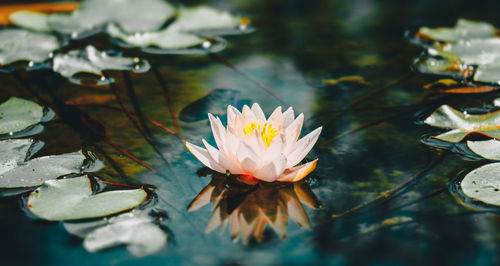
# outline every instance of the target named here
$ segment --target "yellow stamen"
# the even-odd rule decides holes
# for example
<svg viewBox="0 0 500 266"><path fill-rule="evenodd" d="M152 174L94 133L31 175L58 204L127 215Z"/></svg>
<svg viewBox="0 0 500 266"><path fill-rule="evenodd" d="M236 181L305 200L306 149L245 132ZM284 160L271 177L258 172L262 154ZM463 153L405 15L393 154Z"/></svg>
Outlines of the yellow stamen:
<svg viewBox="0 0 500 266"><path fill-rule="evenodd" d="M273 127L272 124L267 122L265 124L252 122L251 123L246 125L243 130L244 134L248 135L252 134L255 129L257 129L261 135L263 141L267 149L269 147L273 139L277 134L278 130Z"/></svg>

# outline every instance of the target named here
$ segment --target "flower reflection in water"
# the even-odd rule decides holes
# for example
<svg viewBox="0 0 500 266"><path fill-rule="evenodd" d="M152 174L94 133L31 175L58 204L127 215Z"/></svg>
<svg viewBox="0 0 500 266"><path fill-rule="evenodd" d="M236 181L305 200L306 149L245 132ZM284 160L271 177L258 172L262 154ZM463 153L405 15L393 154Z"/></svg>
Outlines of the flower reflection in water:
<svg viewBox="0 0 500 266"><path fill-rule="evenodd" d="M320 203L308 184L304 181L292 183L277 182L273 183L261 182L256 185L249 185L240 182L233 178L215 173L211 181L194 199L188 207L188 211L195 211L212 201L214 205L212 216L206 229L207 234L219 226L224 230L228 222L232 240L236 240L240 237L246 245L252 237L258 242L262 241L267 224L282 238L286 237L288 221L288 216L299 225L311 229L311 224L302 204L305 204L314 209L320 208Z"/></svg>

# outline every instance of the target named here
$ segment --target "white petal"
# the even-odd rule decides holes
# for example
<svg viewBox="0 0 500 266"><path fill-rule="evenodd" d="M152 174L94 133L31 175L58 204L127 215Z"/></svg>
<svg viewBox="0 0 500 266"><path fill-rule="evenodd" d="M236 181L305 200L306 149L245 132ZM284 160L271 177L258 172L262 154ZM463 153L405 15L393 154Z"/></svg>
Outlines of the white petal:
<svg viewBox="0 0 500 266"><path fill-rule="evenodd" d="M309 152L317 141L323 127L319 127L304 137L299 140L296 144L293 151L289 154L287 167L288 168L292 167L299 163Z"/></svg>
<svg viewBox="0 0 500 266"><path fill-rule="evenodd" d="M255 129L252 133L252 134L244 136L243 141L242 139L243 143L244 143L250 147L255 154L257 158L261 158L263 154L263 153L266 149L266 147L259 131ZM259 160L261 159L257 160L255 161L261 161Z"/></svg>
<svg viewBox="0 0 500 266"><path fill-rule="evenodd" d="M254 114L251 110L247 105L244 105L242 112L242 122L243 126L248 124L252 122L256 122L257 120L256 116Z"/></svg>
<svg viewBox="0 0 500 266"><path fill-rule="evenodd" d="M284 138L283 136L276 136L271 145L263 152L262 161L262 165L268 164L271 161L280 156L285 145Z"/></svg>
<svg viewBox="0 0 500 266"><path fill-rule="evenodd" d="M286 129L285 131L286 135L286 145L285 154L289 154L295 146L296 143L300 135L302 127L304 120L304 115L301 113Z"/></svg>
<svg viewBox="0 0 500 266"><path fill-rule="evenodd" d="M258 157L253 151L251 147L244 143L243 142L237 152L237 158L241 168L245 173L251 173L255 171L259 166L258 161Z"/></svg>
<svg viewBox="0 0 500 266"><path fill-rule="evenodd" d="M273 112L270 116L267 122L271 123L273 127L277 129L282 127L283 123L283 118L281 106L278 106Z"/></svg>
<svg viewBox="0 0 500 266"><path fill-rule="evenodd" d="M276 180L284 170L286 166L287 162L286 156L282 155L260 168L256 170L253 174L254 177L261 180L268 182L272 182Z"/></svg>
<svg viewBox="0 0 500 266"><path fill-rule="evenodd" d="M237 165L226 157L225 155L212 146L204 139L202 141L213 160L226 170L230 170L229 171L234 174L241 172L238 165Z"/></svg>
<svg viewBox="0 0 500 266"><path fill-rule="evenodd" d="M219 150L224 151L225 149L225 144L224 146L226 139L225 128L222 124L219 118L214 117L213 115L209 113L208 115L213 135L216 142L216 144Z"/></svg>
<svg viewBox="0 0 500 266"><path fill-rule="evenodd" d="M285 172L277 179L278 181L289 182L295 182L300 180L304 178L305 177L316 168L318 159L315 159L315 160L308 163L304 164L285 170Z"/></svg>
<svg viewBox="0 0 500 266"><path fill-rule="evenodd" d="M259 105L260 104L254 103L251 108L252 111L258 120L260 120L265 121L266 119L263 111Z"/></svg>
<svg viewBox="0 0 500 266"><path fill-rule="evenodd" d="M234 107L230 105L228 105L227 110L227 122L228 128L233 128L233 130L235 126L234 123L236 119L237 118L241 118L241 113Z"/></svg>
<svg viewBox="0 0 500 266"><path fill-rule="evenodd" d="M294 111L292 107L289 107L283 114L283 128L287 128L294 120Z"/></svg>
<svg viewBox="0 0 500 266"><path fill-rule="evenodd" d="M207 150L192 144L188 142L186 142L186 146L191 153L201 162L206 166L213 170L221 173L225 173L227 171L226 170L213 160Z"/></svg>

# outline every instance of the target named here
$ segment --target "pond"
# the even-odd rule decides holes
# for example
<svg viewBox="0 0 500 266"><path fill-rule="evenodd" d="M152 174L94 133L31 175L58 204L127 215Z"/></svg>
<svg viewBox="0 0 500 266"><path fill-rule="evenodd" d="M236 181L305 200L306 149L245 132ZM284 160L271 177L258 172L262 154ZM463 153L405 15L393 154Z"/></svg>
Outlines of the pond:
<svg viewBox="0 0 500 266"><path fill-rule="evenodd" d="M99 30L60 35L62 31L77 32L67 17L55 19L48 33L58 37L50 59L50 66L24 62L6 63L0 50L0 103L16 99L12 109L0 108L2 122L24 109L37 119L21 128L22 134L1 133L0 203L1 265L265 265L288 264L370 265L499 265L500 234L498 161L500 157L495 148L498 128L494 100L499 97L498 82L482 81L468 71L488 70L481 62L467 63L465 68L425 69L414 59L432 57L435 50L442 54L435 58L453 63L458 53L450 55L442 42L415 41L419 27L454 27L458 19L476 20L500 27L497 2L435 1L297 1L293 0L239 1L182 1L187 8L203 5L237 14L237 24L231 26L232 32L216 31L188 37L174 31L175 40L158 44L161 40L126 34L150 26L174 29L179 18L168 17L169 8L160 5L145 25L139 22L147 7L139 5L126 12L100 12L122 22ZM267 117L280 105L283 112L292 106L296 117L303 112L302 138L322 126L320 137L302 162L312 164L318 158L316 169L298 182L258 182L253 178L210 170L186 148L185 141L202 147L202 139L215 146L208 112L220 118L224 126L231 121L226 114L228 104L240 110L257 102ZM50 40L14 36L5 47L24 49L29 53L50 47ZM32 30L45 30L39 17L30 18ZM487 187L486 199L469 196ZM97 62L88 74L89 67L81 58ZM439 135L451 129L457 130L452 137ZM12 137L25 143L4 142ZM10 1L1 1L0 11ZM17 28L10 24L1 31ZM138 40L155 45L133 43Z"/></svg>

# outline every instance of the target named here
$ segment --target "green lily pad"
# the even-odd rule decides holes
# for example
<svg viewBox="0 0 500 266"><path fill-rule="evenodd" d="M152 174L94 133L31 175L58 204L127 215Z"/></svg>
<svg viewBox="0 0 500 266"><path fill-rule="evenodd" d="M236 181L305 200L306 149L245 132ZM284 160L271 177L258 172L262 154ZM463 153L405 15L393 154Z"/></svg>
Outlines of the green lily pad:
<svg viewBox="0 0 500 266"><path fill-rule="evenodd" d="M72 81L78 81L78 79L73 76L78 73L88 73L95 74L99 80L99 84L108 84L114 80L104 77L102 71L107 70L126 70L140 73L148 71L150 67L149 63L144 59L123 57L119 54L114 54L110 52L103 52L98 50L93 46L89 45L83 49L70 51L66 54L59 54L54 57L53 62L53 70L63 76L68 78Z"/></svg>
<svg viewBox="0 0 500 266"><path fill-rule="evenodd" d="M12 14L9 18L16 25L34 30L49 31L53 31L69 35L75 39L81 39L104 30L106 25L110 23L117 23L125 32L134 32L151 31L159 29L168 19L175 15L175 8L167 2L162 0L143 0L139 1L131 0L113 0L109 1L93 0L82 1L79 9L70 14L56 14L46 15L41 13L21 11Z"/></svg>
<svg viewBox="0 0 500 266"><path fill-rule="evenodd" d="M451 28L433 28L423 27L419 29L418 35L435 40L447 42L455 42L461 40L466 40L480 38L487 38L495 36L495 30L494 26L488 23L484 22L479 22L463 19L459 19L457 22L455 27Z"/></svg>
<svg viewBox="0 0 500 266"><path fill-rule="evenodd" d="M17 167L33 154L39 150L43 144L42 142L35 142L31 139L10 139L8 140L0 141L0 175L8 171Z"/></svg>
<svg viewBox="0 0 500 266"><path fill-rule="evenodd" d="M134 210L109 219L108 224L93 231L86 235L83 243L86 250L90 252L95 252L121 245L126 245L128 251L135 256L140 257L150 255L159 251L166 245L168 237L166 233L158 225L154 223L156 219L143 210Z"/></svg>
<svg viewBox="0 0 500 266"><path fill-rule="evenodd" d="M216 37L222 35L243 33L248 32L247 24L246 20L240 17L205 6L190 8L179 8L177 19L164 30L139 33L128 33L116 25L112 24L108 26L107 31L111 36L125 43L118 43L124 46L133 46L145 48L149 46L155 47L161 49L142 49L147 52L160 53L163 48L167 54L171 49L181 49L200 46L208 51L215 52L223 49L226 46L224 40Z"/></svg>
<svg viewBox="0 0 500 266"><path fill-rule="evenodd" d="M123 190L118 190L94 194L92 190L90 181L87 176L81 176L79 177L46 181L43 185L29 195L27 205L29 209L34 215L47 220L55 221L72 220L101 217L110 215L134 208L144 202L147 198L147 194L143 189Z"/></svg>
<svg viewBox="0 0 500 266"><path fill-rule="evenodd" d="M40 62L45 60L50 57L51 53L61 47L60 43L56 37L45 33L33 32L22 29L4 29L0 31L0 65L7 65L14 62L21 61L27 61Z"/></svg>
<svg viewBox="0 0 500 266"><path fill-rule="evenodd" d="M478 133L493 138L500 138L500 111L497 111L486 114L478 115L473 115L461 112L447 105L443 105L424 120L426 124L440 128L453 129L449 131L434 137L440 140L454 143L458 143L471 133Z"/></svg>
<svg viewBox="0 0 500 266"><path fill-rule="evenodd" d="M57 155L53 155L36 158L25 162L24 160L18 161L20 153L14 147L14 151L9 151L15 154L15 158L12 159L10 164L6 164L7 166L0 168L0 188L9 188L32 187L41 185L44 181L56 178L63 175L67 175L73 173L80 173L86 157L81 151ZM5 141L0 141L3 146ZM16 165L13 164L15 160Z"/></svg>
<svg viewBox="0 0 500 266"><path fill-rule="evenodd" d="M492 140L480 141L467 141L467 144L468 148L476 154L487 159L492 160L499 160L500 162L500 141L493 139Z"/></svg>
<svg viewBox="0 0 500 266"><path fill-rule="evenodd" d="M498 174L500 171L500 163L491 163L478 168L468 173L460 183L461 189L466 196L478 201L491 205L500 206L500 179L498 178Z"/></svg>
<svg viewBox="0 0 500 266"><path fill-rule="evenodd" d="M15 97L11 97L10 99L0 105L0 136L6 134L12 137L18 132L25 130L41 122L49 121L54 116L54 112L44 112L43 107L31 101Z"/></svg>

